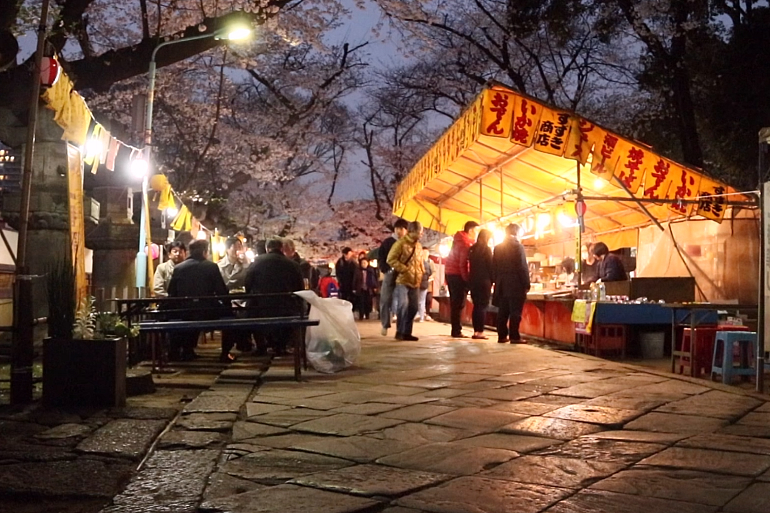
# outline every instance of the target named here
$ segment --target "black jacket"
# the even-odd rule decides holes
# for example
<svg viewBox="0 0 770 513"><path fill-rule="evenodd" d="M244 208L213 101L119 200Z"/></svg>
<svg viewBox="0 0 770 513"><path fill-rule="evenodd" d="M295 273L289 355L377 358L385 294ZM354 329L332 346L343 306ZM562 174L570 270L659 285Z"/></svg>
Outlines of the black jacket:
<svg viewBox="0 0 770 513"><path fill-rule="evenodd" d="M604 257L599 266L599 277L603 282L622 281L628 280L621 258L614 254L610 253Z"/></svg>
<svg viewBox="0 0 770 513"><path fill-rule="evenodd" d="M470 270L469 273L469 286L470 290L482 291L485 289L490 292L493 281L493 259L492 250L486 245L481 245L476 243L470 248L469 255Z"/></svg>
<svg viewBox="0 0 770 513"><path fill-rule="evenodd" d="M246 294L267 294L295 292L304 289L303 277L299 265L279 252L271 252L257 258L249 267L246 272L245 282ZM282 297L251 299L246 304L252 310L251 314L257 316L285 316L298 314L302 301L297 297L288 296Z"/></svg>
<svg viewBox="0 0 770 513"><path fill-rule="evenodd" d="M189 257L183 262L175 266L168 288L168 297L217 296L228 296L228 291L217 265L211 261ZM229 312L229 303L224 303L218 299L204 300L200 299L172 306L173 310L182 307L196 310L180 317L187 320L216 318Z"/></svg>
<svg viewBox="0 0 770 513"><path fill-rule="evenodd" d="M390 271L391 267L387 263L387 258L391 248L395 244L396 240L395 236L390 236L383 241L380 246L378 250L378 266L382 273L386 273Z"/></svg>
<svg viewBox="0 0 770 513"><path fill-rule="evenodd" d="M345 293L352 293L353 289L353 282L355 277L355 273L359 270L358 265L352 261L347 261L343 256L336 262L335 267L336 277L339 284L340 292Z"/></svg>
<svg viewBox="0 0 770 513"><path fill-rule="evenodd" d="M298 264L303 277L303 279L308 279L309 285L309 289L317 292L320 278L318 270L306 260L302 258L299 254L295 252L291 260Z"/></svg>
<svg viewBox="0 0 770 513"><path fill-rule="evenodd" d="M500 244L495 247L493 258L493 276L495 284L495 289L493 299L493 304L499 307L501 298L513 298L525 296L530 289L529 269L524 248L520 242L513 237L509 236Z"/></svg>

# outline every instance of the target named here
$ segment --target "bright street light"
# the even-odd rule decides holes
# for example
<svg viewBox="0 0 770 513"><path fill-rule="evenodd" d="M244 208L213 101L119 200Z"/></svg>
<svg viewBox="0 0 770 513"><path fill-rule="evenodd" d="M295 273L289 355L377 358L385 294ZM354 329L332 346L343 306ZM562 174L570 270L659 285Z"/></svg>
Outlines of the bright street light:
<svg viewBox="0 0 770 513"><path fill-rule="evenodd" d="M237 26L223 28L211 33L171 40L163 41L156 46L152 53L149 68L149 86L145 118L144 157L148 165L148 171L151 160L152 140L152 124L156 71L156 57L159 50L164 47L173 44L203 39L212 38L231 40L240 40L250 36L252 29L241 24ZM142 197L140 228L139 247L135 263L136 285L140 290L147 285L147 271L151 264L150 255L145 254L144 247L151 245L149 226L149 220L147 200L147 195L149 176L150 172L146 172L142 182Z"/></svg>

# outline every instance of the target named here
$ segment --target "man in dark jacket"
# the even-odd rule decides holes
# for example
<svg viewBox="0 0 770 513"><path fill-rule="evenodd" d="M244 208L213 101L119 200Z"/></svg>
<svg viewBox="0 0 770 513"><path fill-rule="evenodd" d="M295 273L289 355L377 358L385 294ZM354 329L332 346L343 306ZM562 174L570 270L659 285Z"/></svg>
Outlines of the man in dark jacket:
<svg viewBox="0 0 770 513"><path fill-rule="evenodd" d="M304 281L299 265L285 256L282 252L283 241L279 238L270 238L266 244L267 254L260 256L252 262L246 272L245 285L247 294L273 294L294 292L304 289ZM252 316L259 317L276 317L293 316L299 314L304 304L299 297L287 295L285 296L251 299L246 303ZM286 342L292 336L299 336L292 328L287 329L277 329L266 333L266 338L271 341L277 354L285 354Z"/></svg>
<svg viewBox="0 0 770 513"><path fill-rule="evenodd" d="M513 344L522 342L519 332L522 311L530 286L529 269L524 248L517 238L520 228L518 224L511 224L506 227L506 237L504 241L495 247L493 258L493 275L495 283L495 288L493 298L493 305L498 307L497 327L498 331L498 343L504 343L509 341Z"/></svg>
<svg viewBox="0 0 770 513"><path fill-rule="evenodd" d="M299 253L297 253L293 240L286 238L283 239L282 252L287 258L298 264L302 273L303 279L308 280L307 285L309 290L314 290L317 294L319 293L318 289L320 276L318 270L306 260L301 257Z"/></svg>
<svg viewBox="0 0 770 513"><path fill-rule="evenodd" d="M379 318L382 326L381 331L381 336L387 336L387 332L391 325L391 316L393 311L398 310L393 305L393 293L395 286L396 274L387 263L387 258L390 250L398 239L406 235L408 224L406 220L399 218L394 225L393 235L385 239L380 246L377 257L378 267L383 274L383 280L380 292L379 305Z"/></svg>
<svg viewBox="0 0 770 513"><path fill-rule="evenodd" d="M175 266L168 288L168 297L223 296L228 296L228 290L216 264L208 260L208 240L196 240L190 244L188 258L183 262ZM229 313L229 302L224 303L218 298L191 300L172 308L187 308L192 311L176 318L184 320L216 319L223 314ZM197 357L193 349L199 335L198 331L181 331L172 338L170 358L174 359L189 360ZM230 361L229 354L232 343L223 336L222 341L222 361Z"/></svg>
<svg viewBox="0 0 770 513"><path fill-rule="evenodd" d="M470 248L475 242L476 228L480 225L473 221L467 221L464 226L463 231L456 232L450 253L444 262L445 268L446 282L449 288L450 302L451 336L455 338L468 338L462 332L462 314L465 308L466 300L469 289L469 268L468 255Z"/></svg>
<svg viewBox="0 0 770 513"><path fill-rule="evenodd" d="M627 276L621 258L609 252L608 246L602 242L597 242L592 249L594 255L600 260L598 277L602 282L623 281L627 280Z"/></svg>
<svg viewBox="0 0 770 513"><path fill-rule="evenodd" d="M353 290L353 282L357 268L355 261L355 252L349 247L342 248L342 255L335 264L336 277L339 284L339 298L355 304L355 300Z"/></svg>

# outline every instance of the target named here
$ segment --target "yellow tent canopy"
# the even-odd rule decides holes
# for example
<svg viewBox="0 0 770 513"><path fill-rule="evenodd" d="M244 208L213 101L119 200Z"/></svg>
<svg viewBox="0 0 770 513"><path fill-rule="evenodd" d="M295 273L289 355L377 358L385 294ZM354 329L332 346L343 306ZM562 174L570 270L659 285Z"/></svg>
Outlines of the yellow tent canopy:
<svg viewBox="0 0 770 513"><path fill-rule="evenodd" d="M587 234L600 235L614 240L610 247L635 244L637 228L653 223L652 218L660 222L695 214L721 223L726 209L726 195L735 192L724 184L705 176L700 172L662 157L643 144L620 136L573 113L556 109L502 86L494 86L484 90L414 167L397 188L394 203L394 214L409 220L419 220L426 227L449 234L461 229L466 221L474 220L480 223L519 221L529 233L548 240L566 239L574 235L574 229L565 229L560 226L576 218L575 202L578 198L578 176L582 196L586 198L587 208L584 219Z"/></svg>

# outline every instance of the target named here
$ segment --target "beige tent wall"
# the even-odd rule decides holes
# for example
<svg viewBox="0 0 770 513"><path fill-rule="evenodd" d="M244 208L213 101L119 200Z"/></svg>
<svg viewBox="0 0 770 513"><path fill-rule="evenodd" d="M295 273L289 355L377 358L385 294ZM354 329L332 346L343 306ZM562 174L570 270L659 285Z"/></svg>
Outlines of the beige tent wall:
<svg viewBox="0 0 770 513"><path fill-rule="evenodd" d="M637 277L679 277L693 275L700 290L696 289L696 300L716 302L736 300L741 304L756 304L758 291L759 230L758 211L736 210L734 219L730 211L720 225L712 221L694 219L684 222L664 224L665 232L653 225L639 230L639 244L637 252ZM682 251L687 267L672 243L669 228L673 234Z"/></svg>

